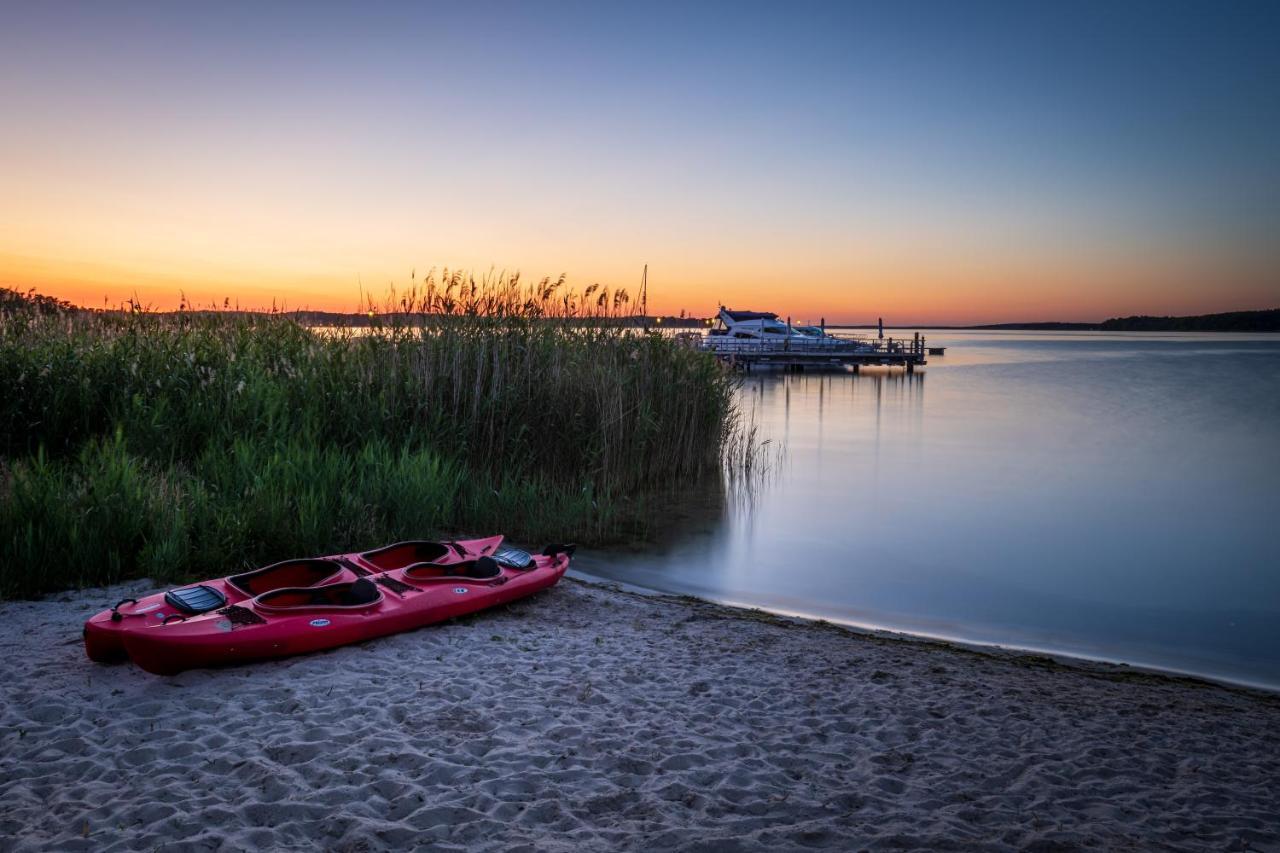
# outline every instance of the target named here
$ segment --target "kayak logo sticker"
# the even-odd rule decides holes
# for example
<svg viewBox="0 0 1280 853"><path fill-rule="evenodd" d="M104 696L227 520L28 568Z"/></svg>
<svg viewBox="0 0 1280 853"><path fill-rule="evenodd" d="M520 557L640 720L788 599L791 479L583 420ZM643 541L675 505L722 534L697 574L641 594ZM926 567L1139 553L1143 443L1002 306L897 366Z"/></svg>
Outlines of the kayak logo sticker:
<svg viewBox="0 0 1280 853"><path fill-rule="evenodd" d="M330 620L326 619L315 619L310 621L310 626L315 627L324 627L330 625Z"/></svg>
<svg viewBox="0 0 1280 853"><path fill-rule="evenodd" d="M468 589L464 587L455 587L453 591L457 594L464 594L468 592Z"/></svg>

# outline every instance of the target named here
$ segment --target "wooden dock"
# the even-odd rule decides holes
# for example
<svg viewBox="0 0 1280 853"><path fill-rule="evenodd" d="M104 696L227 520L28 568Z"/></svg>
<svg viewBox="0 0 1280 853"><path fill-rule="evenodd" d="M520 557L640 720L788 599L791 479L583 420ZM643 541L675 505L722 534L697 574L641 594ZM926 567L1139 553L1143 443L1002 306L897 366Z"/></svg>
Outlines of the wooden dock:
<svg viewBox="0 0 1280 853"><path fill-rule="evenodd" d="M757 367L770 368L778 367L791 370L857 368L864 366L901 367L912 374L917 366L925 366L928 349L923 336L917 333L911 338L885 338L841 339L835 343L827 341L800 342L793 339L779 342L700 335L693 345L738 369L749 371Z"/></svg>

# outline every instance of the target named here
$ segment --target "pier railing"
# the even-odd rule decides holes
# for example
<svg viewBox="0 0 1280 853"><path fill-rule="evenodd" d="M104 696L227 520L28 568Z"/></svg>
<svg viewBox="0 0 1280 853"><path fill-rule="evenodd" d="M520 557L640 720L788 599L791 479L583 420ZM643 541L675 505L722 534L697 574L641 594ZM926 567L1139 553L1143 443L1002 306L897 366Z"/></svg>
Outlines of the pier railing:
<svg viewBox="0 0 1280 853"><path fill-rule="evenodd" d="M924 337L916 332L912 337L799 339L789 338L778 340L734 338L726 335L688 335L688 343L698 349L712 353L719 358L743 365L772 363L782 365L869 365L880 364L905 366L909 369L924 364L927 350Z"/></svg>
<svg viewBox="0 0 1280 853"><path fill-rule="evenodd" d="M924 337L917 334L911 338L850 338L806 340L786 339L778 341L734 338L727 336L704 336L696 342L698 348L715 352L749 354L795 352L820 354L863 353L896 354L924 354L926 350Z"/></svg>

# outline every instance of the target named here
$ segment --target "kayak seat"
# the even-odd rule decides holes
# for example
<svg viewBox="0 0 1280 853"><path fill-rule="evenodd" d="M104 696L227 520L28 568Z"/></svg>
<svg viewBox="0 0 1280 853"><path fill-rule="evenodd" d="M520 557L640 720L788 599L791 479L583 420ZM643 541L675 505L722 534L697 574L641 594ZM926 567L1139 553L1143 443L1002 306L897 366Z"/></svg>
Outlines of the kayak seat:
<svg viewBox="0 0 1280 853"><path fill-rule="evenodd" d="M384 571L389 571L420 563L433 563L452 555L460 556L464 553L460 547L453 543L419 540L398 543L360 554L361 558Z"/></svg>
<svg viewBox="0 0 1280 853"><path fill-rule="evenodd" d="M445 578L493 579L502 575L502 567L499 562L489 557L481 557L477 559L444 566L427 563L409 566L404 572L405 578L411 580L427 580Z"/></svg>
<svg viewBox="0 0 1280 853"><path fill-rule="evenodd" d="M197 615L226 606L227 602L225 595L219 590L206 585L198 585L189 587L171 590L165 594L165 600L168 605L184 614L191 615Z"/></svg>
<svg viewBox="0 0 1280 853"><path fill-rule="evenodd" d="M317 585L338 575L342 569L341 565L331 560L317 559L299 559L280 562L249 572L229 577L227 583L249 596L257 596L277 589L309 587Z"/></svg>
<svg viewBox="0 0 1280 853"><path fill-rule="evenodd" d="M374 582L365 577L350 583L342 583L310 588L290 588L275 590L258 596L254 601L261 609L278 610L324 608L353 608L369 606L380 601L382 596Z"/></svg>
<svg viewBox="0 0 1280 853"><path fill-rule="evenodd" d="M535 567L536 563L532 555L525 551L509 546L502 546L492 554L493 559L503 566L514 569L527 570Z"/></svg>
<svg viewBox="0 0 1280 853"><path fill-rule="evenodd" d="M364 577L348 585L340 585L341 589L335 591L333 595L340 606L357 606L375 603L381 598L381 593L372 581ZM323 589L312 590L313 595Z"/></svg>

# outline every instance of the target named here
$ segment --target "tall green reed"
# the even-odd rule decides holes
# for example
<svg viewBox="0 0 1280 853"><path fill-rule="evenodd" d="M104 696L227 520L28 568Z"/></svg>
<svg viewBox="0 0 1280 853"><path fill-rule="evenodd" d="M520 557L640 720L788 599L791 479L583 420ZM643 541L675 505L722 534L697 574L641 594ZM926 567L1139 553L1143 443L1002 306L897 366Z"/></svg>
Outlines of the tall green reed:
<svg viewBox="0 0 1280 853"><path fill-rule="evenodd" d="M517 276L476 277L446 270L373 307L373 328L308 329L289 316L212 312L85 312L30 302L10 292L0 305L0 595L11 596L143 575L166 579L221 573L251 563L449 531L504 531L519 537L605 541L635 532L652 497L675 482L718 475L726 447L738 448L733 378L706 356L629 327L627 294L591 287L576 293L559 280L523 285Z"/></svg>

